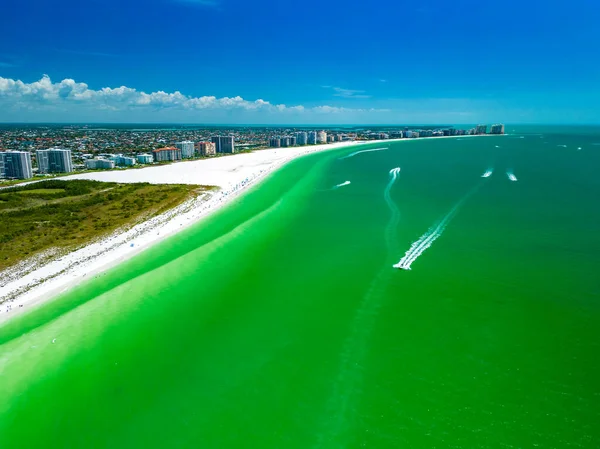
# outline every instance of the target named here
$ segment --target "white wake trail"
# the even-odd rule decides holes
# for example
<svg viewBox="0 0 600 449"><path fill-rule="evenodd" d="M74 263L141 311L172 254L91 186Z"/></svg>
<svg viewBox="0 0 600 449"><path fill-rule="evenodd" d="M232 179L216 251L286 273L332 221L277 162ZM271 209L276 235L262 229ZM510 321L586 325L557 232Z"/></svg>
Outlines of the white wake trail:
<svg viewBox="0 0 600 449"><path fill-rule="evenodd" d="M490 177L493 173L493 168L488 168L481 177L485 178Z"/></svg>
<svg viewBox="0 0 600 449"><path fill-rule="evenodd" d="M351 182L349 181L345 181L345 182L338 184L331 189L335 189L351 184Z"/></svg>
<svg viewBox="0 0 600 449"><path fill-rule="evenodd" d="M388 252L393 250L396 246L396 230L400 220L400 212L396 204L391 197L391 191L392 187L399 176L401 169L398 167L389 171L390 179L384 191L384 198L391 213L391 218L386 228L385 235Z"/></svg>
<svg viewBox="0 0 600 449"><path fill-rule="evenodd" d="M388 150L389 148L387 147L385 148L380 148L364 150L357 151L350 154L346 156L339 158L341 160L353 157L359 154L363 153L381 151Z"/></svg>
<svg viewBox="0 0 600 449"><path fill-rule="evenodd" d="M442 235L447 226L467 200L481 188L482 182L476 186L457 202L454 206L438 223L438 224L432 227L415 242L411 246L402 259L392 267L406 270L410 270L412 263Z"/></svg>
<svg viewBox="0 0 600 449"><path fill-rule="evenodd" d="M514 182L519 180L517 178L512 171L513 170L510 170L506 172L506 174L509 180Z"/></svg>
<svg viewBox="0 0 600 449"><path fill-rule="evenodd" d="M392 275L388 267L388 257L393 257L397 250L397 229L401 216L400 210L391 197L391 190L400 175L400 166L389 171L389 180L384 191L384 199L391 213L390 219L385 230L385 237L387 249L387 257L379 272L372 281L362 300L359 304L351 324L349 334L340 352L339 366L337 375L332 385L331 392L325 406L322 431L318 432L313 449L345 448L351 447L350 438L354 430L354 424L362 390L365 381L363 371L365 360L371 350L371 336L377 322L381 308L386 298L385 293Z"/></svg>

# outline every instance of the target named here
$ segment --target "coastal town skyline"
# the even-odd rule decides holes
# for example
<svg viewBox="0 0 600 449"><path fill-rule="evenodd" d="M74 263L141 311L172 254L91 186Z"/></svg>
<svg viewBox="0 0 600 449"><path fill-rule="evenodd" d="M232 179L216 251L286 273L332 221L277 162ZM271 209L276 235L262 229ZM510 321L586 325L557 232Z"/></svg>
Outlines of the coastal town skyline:
<svg viewBox="0 0 600 449"><path fill-rule="evenodd" d="M505 135L505 124L484 125L480 124L469 129L461 129L453 127L434 127L412 128L405 126L370 129L322 129L318 131L303 128L253 127L225 128L193 127L163 130L151 127L143 130L120 128L107 129L76 125L64 126L36 125L8 126L0 127L0 180L29 179L35 176L45 177L50 174L64 174L89 170L109 170L155 163L159 164L273 148L287 148L339 143L378 141L405 139L491 135Z"/></svg>

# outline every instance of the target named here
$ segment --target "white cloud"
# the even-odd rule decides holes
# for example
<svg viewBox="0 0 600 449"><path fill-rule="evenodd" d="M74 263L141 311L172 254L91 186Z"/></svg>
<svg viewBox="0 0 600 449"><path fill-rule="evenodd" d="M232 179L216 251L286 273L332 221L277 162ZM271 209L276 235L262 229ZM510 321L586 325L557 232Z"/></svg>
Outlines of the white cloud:
<svg viewBox="0 0 600 449"><path fill-rule="evenodd" d="M106 87L98 90L90 89L87 84L70 79L65 79L59 82L53 82L47 74L39 80L31 83L0 77L0 109L9 110L34 110L39 113L56 109L74 114L78 111L111 113L115 111L124 113L145 111L149 113L164 111L176 111L187 114L191 118L202 111L213 112L235 111L239 112L306 115L315 114L361 114L373 112L383 112L387 110L345 108L327 105L308 107L297 105L274 104L262 99L251 101L238 96L218 98L214 96L190 97L178 91L171 93L160 91L148 93L124 86L114 88ZM348 95L347 90L342 89L337 92L342 96ZM356 96L357 91L350 91L350 95Z"/></svg>
<svg viewBox="0 0 600 449"><path fill-rule="evenodd" d="M361 99L371 98L371 96L366 94L364 90L359 90L349 89L331 86L326 85L322 88L331 89L335 92L333 95L337 97L350 98L363 98Z"/></svg>

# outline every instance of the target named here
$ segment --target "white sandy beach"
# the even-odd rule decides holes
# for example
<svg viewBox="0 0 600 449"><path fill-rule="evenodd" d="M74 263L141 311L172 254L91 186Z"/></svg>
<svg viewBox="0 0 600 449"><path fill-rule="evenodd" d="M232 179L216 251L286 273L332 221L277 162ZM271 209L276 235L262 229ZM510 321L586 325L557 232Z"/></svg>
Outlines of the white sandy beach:
<svg viewBox="0 0 600 449"><path fill-rule="evenodd" d="M205 217L226 204L270 173L290 161L307 154L361 144L356 142L342 142L318 146L271 149L211 159L177 163L168 165L129 170L100 172L69 176L60 179L89 179L110 182L128 183L143 182L158 184L193 184L219 186L220 190L191 200L159 216L133 227L125 232L116 233L106 238L44 264L30 260L9 269L0 274L0 323L14 315L61 293L81 282L103 272Z"/></svg>
<svg viewBox="0 0 600 449"><path fill-rule="evenodd" d="M168 165L126 170L87 173L63 177L61 179L86 179L110 182L128 183L145 182L156 184L186 184L219 186L220 190L188 201L173 209L123 232L118 232L59 258L46 263L40 263L33 258L0 273L0 323L19 313L45 301L92 277L109 269L207 216L225 205L279 167L299 157L316 152L366 144L385 144L400 140L406 142L428 139L458 139L478 136L448 136L413 139L394 139L377 141L345 142L314 146L270 149L218 158L175 163Z"/></svg>

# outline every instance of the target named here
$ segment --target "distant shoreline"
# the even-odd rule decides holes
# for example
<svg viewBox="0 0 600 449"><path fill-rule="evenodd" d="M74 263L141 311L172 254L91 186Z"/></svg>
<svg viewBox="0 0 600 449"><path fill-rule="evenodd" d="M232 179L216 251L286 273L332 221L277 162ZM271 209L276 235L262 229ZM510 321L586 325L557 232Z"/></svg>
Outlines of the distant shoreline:
<svg viewBox="0 0 600 449"><path fill-rule="evenodd" d="M182 183L186 184L217 185L221 190L206 197L194 198L175 208L123 232L116 233L39 267L34 267L30 272L0 287L0 324L67 291L80 283L92 278L139 254L154 245L198 222L231 202L279 168L299 157L319 152L372 144L383 144L402 141L417 141L428 139L479 137L478 135L448 136L344 142L305 147L263 150L231 156L226 158L208 159L135 170L97 172L68 176L60 179L89 179L114 182L151 182L157 184ZM5 271L16 270L15 266Z"/></svg>

